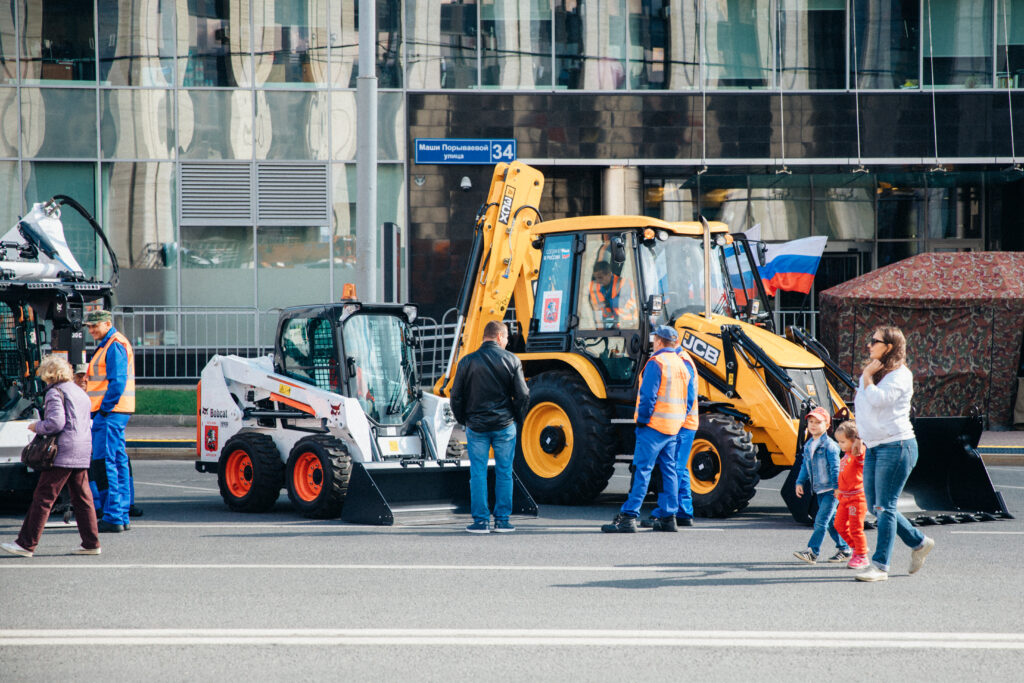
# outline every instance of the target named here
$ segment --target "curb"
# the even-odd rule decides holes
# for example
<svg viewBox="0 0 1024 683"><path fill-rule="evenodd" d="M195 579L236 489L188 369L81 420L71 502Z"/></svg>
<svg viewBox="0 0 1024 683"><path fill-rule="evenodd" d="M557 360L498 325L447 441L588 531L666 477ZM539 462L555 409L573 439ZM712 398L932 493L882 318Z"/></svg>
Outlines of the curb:
<svg viewBox="0 0 1024 683"><path fill-rule="evenodd" d="M133 414L129 423L132 426L164 427L188 427L195 428L196 424L196 415L145 415Z"/></svg>

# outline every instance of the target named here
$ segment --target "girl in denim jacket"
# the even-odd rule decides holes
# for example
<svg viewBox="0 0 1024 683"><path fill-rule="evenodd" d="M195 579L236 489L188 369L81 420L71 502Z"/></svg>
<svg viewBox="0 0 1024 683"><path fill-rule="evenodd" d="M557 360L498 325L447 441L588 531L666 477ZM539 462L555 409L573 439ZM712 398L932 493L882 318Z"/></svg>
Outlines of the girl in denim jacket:
<svg viewBox="0 0 1024 683"><path fill-rule="evenodd" d="M817 407L808 413L806 420L809 438L804 445L803 460L795 488L796 495L801 498L808 483L818 499L818 509L814 523L814 529L806 550L794 552L794 556L809 564L815 565L826 530L835 543L838 551L826 561L833 563L846 563L851 557L849 546L832 525L838 504L835 495L839 476L840 450L838 444L826 434L831 419L825 408Z"/></svg>

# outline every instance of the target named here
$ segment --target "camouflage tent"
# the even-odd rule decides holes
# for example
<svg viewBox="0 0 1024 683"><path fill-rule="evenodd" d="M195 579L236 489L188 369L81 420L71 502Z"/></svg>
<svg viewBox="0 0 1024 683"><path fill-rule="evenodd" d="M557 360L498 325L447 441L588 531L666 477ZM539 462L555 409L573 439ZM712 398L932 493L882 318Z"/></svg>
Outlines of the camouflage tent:
<svg viewBox="0 0 1024 683"><path fill-rule="evenodd" d="M915 376L914 404L919 416L966 415L972 406L977 406L993 425L1009 425L1024 334L1024 253L999 252L931 253L916 255L821 292L819 338L843 369L856 375L867 354L865 345L875 326L894 325L902 329L908 339L908 364Z"/></svg>

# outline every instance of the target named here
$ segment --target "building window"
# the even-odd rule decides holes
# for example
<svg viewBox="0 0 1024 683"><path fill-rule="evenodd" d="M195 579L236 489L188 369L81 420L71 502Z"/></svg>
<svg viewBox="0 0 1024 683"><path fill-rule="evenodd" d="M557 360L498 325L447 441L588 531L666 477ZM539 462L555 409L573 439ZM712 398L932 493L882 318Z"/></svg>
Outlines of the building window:
<svg viewBox="0 0 1024 683"><path fill-rule="evenodd" d="M923 58L923 81L925 85L967 88L991 87L992 81L993 18L992 13L992 3L975 0L924 0L924 15L922 25L924 49Z"/></svg>
<svg viewBox="0 0 1024 683"><path fill-rule="evenodd" d="M778 64L781 87L785 89L842 89L846 88L845 69L846 0L782 0L778 5L777 29L778 33Z"/></svg>
<svg viewBox="0 0 1024 683"><path fill-rule="evenodd" d="M477 6L473 0L441 0L437 3L408 2L406 7L407 29L406 49L408 57L407 75L409 88L424 89L444 89L475 88L478 84Z"/></svg>
<svg viewBox="0 0 1024 683"><path fill-rule="evenodd" d="M495 86L508 89L529 89L552 86L552 34L551 7L548 0L525 0L521 2L509 2L502 0L483 0L481 6L481 18L480 27L482 38L481 66L483 86Z"/></svg>
<svg viewBox="0 0 1024 683"><path fill-rule="evenodd" d="M98 3L98 24L99 80L101 84L153 87L171 87L174 83L174 59L176 51L176 39L174 29L175 3L171 0L113 0Z"/></svg>
<svg viewBox="0 0 1024 683"><path fill-rule="evenodd" d="M920 28L920 0L852 0L851 5L851 14L849 23L851 27L851 83L855 88L869 89L917 88L919 83Z"/></svg>
<svg viewBox="0 0 1024 683"><path fill-rule="evenodd" d="M93 3L76 0L53 0L37 1L21 0L17 8L22 36L22 51L21 56L23 77L30 82L49 81L96 81L96 55L94 34Z"/></svg>
<svg viewBox="0 0 1024 683"><path fill-rule="evenodd" d="M555 40L557 85L570 89L605 90L618 90L626 87L626 71L625 64L626 40L625 11L624 0L602 0L583 2L579 0L562 0L555 5Z"/></svg>
<svg viewBox="0 0 1024 683"><path fill-rule="evenodd" d="M704 28L704 41L703 54L707 86L711 88L764 88L772 86L773 56L773 37L776 32L771 0L706 0L701 24Z"/></svg>
<svg viewBox="0 0 1024 683"><path fill-rule="evenodd" d="M997 75L996 88L1017 88L1024 87L1024 0L996 0L996 53Z"/></svg>

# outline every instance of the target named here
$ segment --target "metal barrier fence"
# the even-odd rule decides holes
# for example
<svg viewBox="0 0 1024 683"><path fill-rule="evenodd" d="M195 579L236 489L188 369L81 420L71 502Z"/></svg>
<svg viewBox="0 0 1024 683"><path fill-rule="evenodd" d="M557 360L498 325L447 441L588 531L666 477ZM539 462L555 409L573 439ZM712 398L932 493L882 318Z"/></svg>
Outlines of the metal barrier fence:
<svg viewBox="0 0 1024 683"><path fill-rule="evenodd" d="M275 309L263 311L249 308L127 306L114 308L114 324L132 342L136 358L136 376L138 381L153 384L184 384L197 382L202 369L213 355L236 355L244 357L255 357L272 353L279 311ZM422 386L430 386L443 375L451 350L457 323L457 311L453 308L445 312L440 322L430 317L417 318L413 326L419 343L415 351L418 373ZM781 333L790 325L799 325L816 337L818 311L778 311L774 312L777 328ZM513 334L517 326L513 323Z"/></svg>

